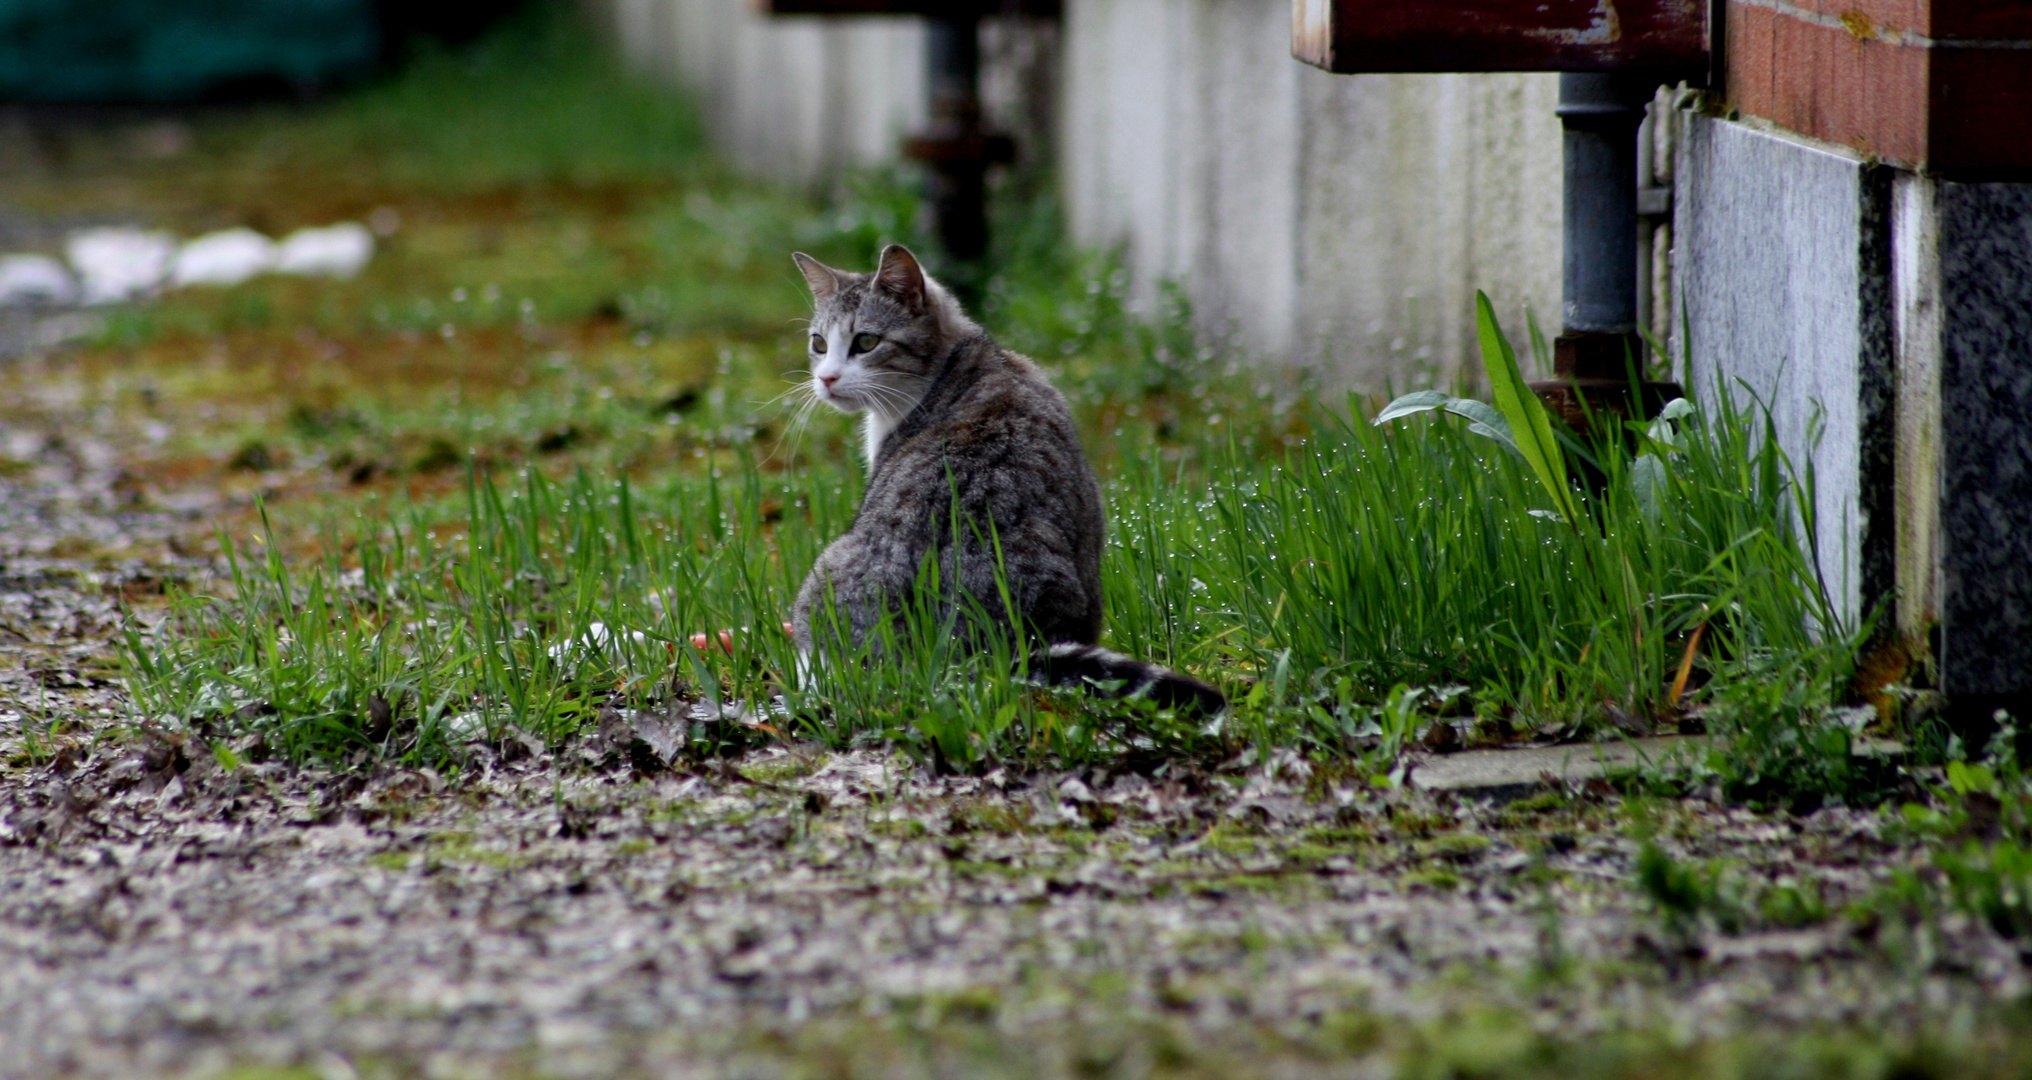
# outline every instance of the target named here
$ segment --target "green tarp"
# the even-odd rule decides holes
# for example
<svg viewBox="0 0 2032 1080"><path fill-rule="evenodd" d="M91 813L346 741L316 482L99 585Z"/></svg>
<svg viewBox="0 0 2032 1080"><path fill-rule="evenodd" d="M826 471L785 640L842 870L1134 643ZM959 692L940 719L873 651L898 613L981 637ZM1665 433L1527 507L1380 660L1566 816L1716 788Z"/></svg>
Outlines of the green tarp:
<svg viewBox="0 0 2032 1080"><path fill-rule="evenodd" d="M373 0L0 0L0 100L50 103L179 102L247 90L304 89L326 86L369 69L377 57L379 42Z"/></svg>

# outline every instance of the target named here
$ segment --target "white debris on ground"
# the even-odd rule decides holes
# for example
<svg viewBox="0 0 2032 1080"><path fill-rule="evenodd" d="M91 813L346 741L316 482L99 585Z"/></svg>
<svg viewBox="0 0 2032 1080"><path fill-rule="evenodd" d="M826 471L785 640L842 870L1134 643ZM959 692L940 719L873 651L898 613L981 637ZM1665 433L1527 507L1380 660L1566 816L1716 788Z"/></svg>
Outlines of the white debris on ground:
<svg viewBox="0 0 2032 1080"><path fill-rule="evenodd" d="M276 263L277 245L267 237L251 229L237 228L207 234L185 244L177 253L170 276L171 286L210 285L229 286L239 284L273 268Z"/></svg>
<svg viewBox="0 0 2032 1080"><path fill-rule="evenodd" d="M126 301L155 291L167 276L177 245L170 233L127 227L101 227L74 232L66 240L66 258L82 280L82 302L92 304Z"/></svg>
<svg viewBox="0 0 2032 1080"><path fill-rule="evenodd" d="M584 634L572 639L555 643L548 647L547 653L552 661L568 671L574 671L579 660L587 656L614 656L619 659L625 659L625 653L620 644L620 638L602 622L591 622ZM639 646L646 645L649 639L642 631L628 631L628 639Z"/></svg>
<svg viewBox="0 0 2032 1080"><path fill-rule="evenodd" d="M69 272L58 259L42 255L0 255L0 305L71 304L77 299L78 286Z"/></svg>
<svg viewBox="0 0 2032 1080"><path fill-rule="evenodd" d="M75 231L65 240L64 260L37 254L0 255L0 306L104 304L137 300L171 287L237 285L264 273L349 278L358 274L372 258L375 246L374 231L355 221L297 230L278 242L246 227L216 231L180 244L170 233L129 226L104 226Z"/></svg>
<svg viewBox="0 0 2032 1080"><path fill-rule="evenodd" d="M281 273L311 276L351 277L359 272L371 258L374 248L374 237L368 228L358 223L346 222L323 228L305 228L289 235L278 247L275 269Z"/></svg>

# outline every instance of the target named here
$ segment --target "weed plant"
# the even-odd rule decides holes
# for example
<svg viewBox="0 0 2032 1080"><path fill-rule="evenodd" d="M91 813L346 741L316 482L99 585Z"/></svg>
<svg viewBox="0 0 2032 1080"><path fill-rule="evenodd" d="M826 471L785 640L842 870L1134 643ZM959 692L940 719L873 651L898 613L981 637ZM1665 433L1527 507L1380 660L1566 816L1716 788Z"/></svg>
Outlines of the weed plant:
<svg viewBox="0 0 2032 1080"><path fill-rule="evenodd" d="M1916 948L1915 956L1938 955L1942 916L1953 911L2020 945L2032 937L2032 781L2018 764L2016 722L2008 713L1999 713L1997 731L1978 760L1966 760L1957 747L1934 783L1916 792L1921 799L1878 811L1891 835L1923 845L1925 854L1904 865L1893 865L1872 889L1840 906L1831 903L1818 884L1804 877L1759 882L1723 860L1692 861L1676 858L1660 843L1648 804L1641 795L1628 802L1632 837L1638 842L1637 885L1648 900L1668 940L1692 948L1703 935L1818 925L1840 916L1874 934L1891 929L1881 944L1892 950Z"/></svg>
<svg viewBox="0 0 2032 1080"><path fill-rule="evenodd" d="M1941 911L1959 911L1985 924L2001 936L2024 942L2032 937L2032 778L2019 763L2017 719L2001 710L1994 716L1998 726L1978 760L1969 760L1957 741L1947 749L1951 757L1923 801L1905 802L1894 817L1895 827L1933 848L1930 865L1898 869L1880 889L1854 906L1850 916L1866 923L1889 918L1924 928L1933 926Z"/></svg>

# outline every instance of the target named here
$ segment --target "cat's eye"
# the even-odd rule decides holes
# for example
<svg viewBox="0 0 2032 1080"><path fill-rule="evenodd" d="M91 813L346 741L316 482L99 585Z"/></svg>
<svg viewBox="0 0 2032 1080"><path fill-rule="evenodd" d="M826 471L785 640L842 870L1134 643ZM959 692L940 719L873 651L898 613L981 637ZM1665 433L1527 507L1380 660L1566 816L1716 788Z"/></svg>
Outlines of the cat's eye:
<svg viewBox="0 0 2032 1080"><path fill-rule="evenodd" d="M823 354L827 351L827 343L824 337L816 334L812 334L810 340L810 345L811 349L814 353Z"/></svg>
<svg viewBox="0 0 2032 1080"><path fill-rule="evenodd" d="M850 351L854 353L865 353L872 350L880 341L878 335L868 332L863 332L855 336L851 344Z"/></svg>

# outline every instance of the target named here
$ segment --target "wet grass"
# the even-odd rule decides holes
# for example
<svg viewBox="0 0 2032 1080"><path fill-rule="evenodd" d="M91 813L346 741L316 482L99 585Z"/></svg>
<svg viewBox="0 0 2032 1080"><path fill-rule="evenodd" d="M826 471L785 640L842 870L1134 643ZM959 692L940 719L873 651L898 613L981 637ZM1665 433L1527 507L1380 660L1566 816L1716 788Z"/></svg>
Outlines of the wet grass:
<svg viewBox="0 0 2032 1080"><path fill-rule="evenodd" d="M1116 446L1122 462L1108 484L1113 531L1104 566L1111 644L1221 682L1237 705L1212 728L1128 704L1112 706L1029 686L1013 656L959 656L935 617L915 622L889 662L830 664L803 680L789 639L776 629L816 551L851 521L860 475L851 459L771 469L752 437L693 447L699 467L629 470L611 463L552 478L538 463L492 468L467 441L463 493L333 525L316 560L299 559L262 533L251 547L228 540L232 600L190 599L155 636L131 640L136 690L146 713L236 737L256 730L295 757L337 759L355 750L439 763L462 741L525 733L561 747L608 707L709 709L691 731L702 752L767 736L813 737L835 745L888 741L959 768L1232 753L1287 745L1367 761L1381 773L1419 726L1454 714L1494 732L1600 722L1607 708L1663 725L1692 703L1727 705L1733 682L1763 680L1775 655L1806 670L1797 723L1842 690L1846 641L1819 641L1805 628L1832 621L1791 530L1789 491L1774 451L1754 451L1744 416L1686 424L1664 504L1651 513L1620 483L1583 502L1591 519L1582 528L1546 520L1525 470L1443 423L1384 428L1314 410L1316 429L1300 446L1274 454L1207 430L1193 443ZM693 647L695 632L738 627L730 649ZM1696 668L1704 683L1676 701L1669 690L1681 667ZM1713 709L1716 723L1768 723L1776 716Z"/></svg>
<svg viewBox="0 0 2032 1080"><path fill-rule="evenodd" d="M1228 756L1287 745L1384 776L1397 752L1439 719L1489 743L1550 729L1674 729L1688 713L1718 728L1808 730L1845 690L1858 629L1836 621L1798 543L1804 487L1744 408L1687 418L1643 492L1617 462L1572 523L1557 521L1528 470L1447 421L1370 426L1368 399L1323 402L1200 341L1175 291L1155 311L1130 311L1121 272L1104 255L1070 253L1047 199L1005 197L981 314L1001 339L1042 359L1071 399L1110 500L1108 643L1219 682L1237 706L1216 725L1034 689L1006 657L957 657L936 625L896 663L831 665L805 681L778 626L814 553L850 521L861 478L848 422L773 405L795 377L803 296L788 250L859 266L887 239L922 243L908 186L895 177L859 176L820 199L732 177L712 160L685 105L613 73L584 32L541 10L470 51L430 57L380 86L311 108L195 118L190 154L166 163L122 159L120 130L69 132L62 186L12 176L2 185L53 213L125 199L146 222L180 230L375 220L386 235L369 270L349 282L262 279L230 289L189 289L113 313L89 345L8 372L19 400L128 445L124 490L139 508L203 496L210 533L189 538L227 561L230 583L182 599L159 629L129 637L127 659L140 717L235 739L255 734L300 761L372 756L445 765L466 741L522 734L563 747L608 707L707 709L688 732L700 753L774 737L891 743L950 767ZM738 626L732 651L692 648L691 634Z"/></svg>

